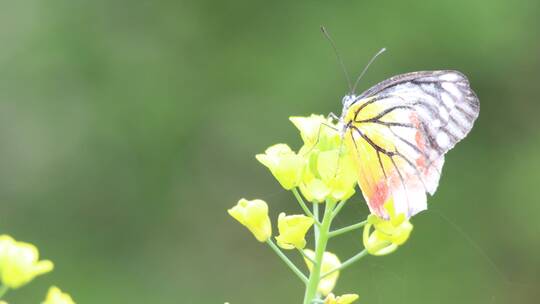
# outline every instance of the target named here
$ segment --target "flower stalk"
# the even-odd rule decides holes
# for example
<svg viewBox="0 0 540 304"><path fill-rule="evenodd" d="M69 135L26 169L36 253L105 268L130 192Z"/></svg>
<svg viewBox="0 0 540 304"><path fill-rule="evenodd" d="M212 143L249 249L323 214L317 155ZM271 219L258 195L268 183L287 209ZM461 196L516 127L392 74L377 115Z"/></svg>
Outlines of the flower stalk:
<svg viewBox="0 0 540 304"><path fill-rule="evenodd" d="M356 229L362 228L367 222L368 221L362 221L362 222L345 227L329 232L329 237L331 238L348 232L352 231Z"/></svg>
<svg viewBox="0 0 540 304"><path fill-rule="evenodd" d="M304 284L307 284L308 280L308 279L296 266L278 247L270 238L266 242L270 247L282 260L300 279Z"/></svg>
<svg viewBox="0 0 540 304"><path fill-rule="evenodd" d="M307 216L308 216L314 219L315 221L315 225L320 226L321 224L318 219L319 218L315 218L314 214L311 212L305 203L299 192L297 188L293 188L292 191L299 204Z"/></svg>
<svg viewBox="0 0 540 304"><path fill-rule="evenodd" d="M9 287L3 284L3 285L0 286L0 299L6 294L9 288Z"/></svg>
<svg viewBox="0 0 540 304"><path fill-rule="evenodd" d="M366 249L365 249L360 252L347 260L341 264L342 265L328 272L324 273L320 278L324 278L328 276L337 271L340 271L344 269L363 258L363 257L367 256L368 252Z"/></svg>
<svg viewBox="0 0 540 304"><path fill-rule="evenodd" d="M326 249L329 237L329 232L332 220L332 213L335 203L330 200L328 200L325 205L325 210L322 222L321 223L316 242L315 255L315 262L311 271L307 285L303 304L311 304L313 300L315 300L317 296L317 290L320 282L321 276L321 270L323 255Z"/></svg>

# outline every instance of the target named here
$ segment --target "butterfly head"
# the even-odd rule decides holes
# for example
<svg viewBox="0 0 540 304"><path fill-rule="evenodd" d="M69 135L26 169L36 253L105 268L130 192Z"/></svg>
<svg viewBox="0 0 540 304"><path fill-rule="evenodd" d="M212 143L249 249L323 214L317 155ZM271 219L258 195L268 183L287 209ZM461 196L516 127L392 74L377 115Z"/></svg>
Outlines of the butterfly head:
<svg viewBox="0 0 540 304"><path fill-rule="evenodd" d="M346 131L346 127L344 121L345 117L347 114L349 107L353 105L357 100L357 96L353 94L349 94L351 95L345 95L342 100L342 104L343 106L341 116L339 119L338 124L338 129L340 129L340 133L343 135Z"/></svg>
<svg viewBox="0 0 540 304"><path fill-rule="evenodd" d="M356 100L357 98L357 96L353 94L349 95L345 95L342 100L343 107L346 108L350 107Z"/></svg>
<svg viewBox="0 0 540 304"><path fill-rule="evenodd" d="M357 101L357 96L353 94L349 95L345 95L342 100L342 106L343 104L342 113L342 118L344 118L344 116L349 108L353 104Z"/></svg>

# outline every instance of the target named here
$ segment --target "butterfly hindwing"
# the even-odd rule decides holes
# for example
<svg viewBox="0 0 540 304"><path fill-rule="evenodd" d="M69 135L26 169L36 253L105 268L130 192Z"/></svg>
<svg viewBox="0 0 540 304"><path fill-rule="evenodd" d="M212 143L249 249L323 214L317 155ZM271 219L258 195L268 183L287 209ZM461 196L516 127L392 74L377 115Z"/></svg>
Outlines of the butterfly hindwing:
<svg viewBox="0 0 540 304"><path fill-rule="evenodd" d="M378 84L361 94L345 113L344 122L347 126L346 143L356 156L359 173L359 184L372 212L385 217L384 203L392 199L397 212L411 216L427 208L426 193L433 194L436 190L444 161L444 154L469 133L479 112L479 100L470 88L468 80L463 74L455 71L426 71L398 75Z"/></svg>

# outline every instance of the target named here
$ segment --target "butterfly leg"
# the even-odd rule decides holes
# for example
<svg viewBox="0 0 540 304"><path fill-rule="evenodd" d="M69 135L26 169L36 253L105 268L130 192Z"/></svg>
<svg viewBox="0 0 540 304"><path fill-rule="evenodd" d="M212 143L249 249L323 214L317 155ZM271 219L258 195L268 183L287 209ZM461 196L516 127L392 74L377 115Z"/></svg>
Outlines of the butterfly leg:
<svg viewBox="0 0 540 304"><path fill-rule="evenodd" d="M312 150L316 147L320 140L320 137L322 129L323 126L327 127L335 131L338 131L338 129L331 125L325 123L321 123L317 132L317 136L315 141L313 145L309 150L305 152L305 155L309 154Z"/></svg>
<svg viewBox="0 0 540 304"><path fill-rule="evenodd" d="M339 117L335 114L332 112L330 112L327 116L327 118L329 118L333 120L334 121L339 121Z"/></svg>

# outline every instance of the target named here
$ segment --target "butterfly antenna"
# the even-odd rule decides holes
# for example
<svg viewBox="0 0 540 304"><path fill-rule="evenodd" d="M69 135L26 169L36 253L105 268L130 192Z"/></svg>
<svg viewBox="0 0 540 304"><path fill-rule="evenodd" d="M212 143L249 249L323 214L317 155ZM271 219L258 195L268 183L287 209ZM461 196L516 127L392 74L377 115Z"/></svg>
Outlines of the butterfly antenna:
<svg viewBox="0 0 540 304"><path fill-rule="evenodd" d="M386 51L386 48L382 48L381 50L374 55L365 67L357 79L354 85L351 90L351 94L355 94L354 93L359 82L366 72L372 63L374 62L377 57Z"/></svg>
<svg viewBox="0 0 540 304"><path fill-rule="evenodd" d="M352 84L348 73L343 62L335 44L328 32L324 26L321 26L321 30L326 39L328 40L331 45L333 49L337 59L343 71L347 81L349 89L352 90Z"/></svg>

